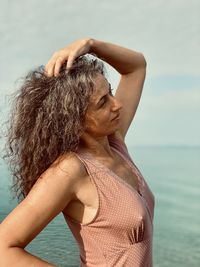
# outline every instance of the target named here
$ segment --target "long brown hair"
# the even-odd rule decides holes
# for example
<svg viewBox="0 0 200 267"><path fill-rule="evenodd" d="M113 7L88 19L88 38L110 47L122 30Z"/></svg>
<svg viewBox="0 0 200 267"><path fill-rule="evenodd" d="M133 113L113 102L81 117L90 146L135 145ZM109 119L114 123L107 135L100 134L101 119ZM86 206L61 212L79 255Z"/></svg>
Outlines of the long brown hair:
<svg viewBox="0 0 200 267"><path fill-rule="evenodd" d="M44 68L38 68L28 73L19 89L15 93L9 120L7 121L8 125L6 132L6 145L5 147L6 153L4 157L8 162L12 175L13 180L11 189L18 200L25 198L39 177L59 156L69 151L77 151L81 134L84 128L84 120L90 97L93 92L95 84L94 80L97 74L105 75L105 69L102 61L86 56L81 56L75 60L72 68L66 72L66 64L63 65L59 75L56 77L47 77L44 72Z"/></svg>

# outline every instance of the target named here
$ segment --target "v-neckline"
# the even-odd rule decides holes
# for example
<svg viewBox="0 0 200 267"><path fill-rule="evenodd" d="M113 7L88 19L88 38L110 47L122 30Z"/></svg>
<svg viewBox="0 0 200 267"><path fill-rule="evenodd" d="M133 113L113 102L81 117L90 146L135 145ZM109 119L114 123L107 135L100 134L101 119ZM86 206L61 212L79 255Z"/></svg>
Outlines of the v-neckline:
<svg viewBox="0 0 200 267"><path fill-rule="evenodd" d="M128 164L131 169L133 173L137 178L137 189L135 188L123 179L111 169L107 166L98 160L99 159L94 158L90 152L82 152L82 153L87 155L95 161L99 166L100 167L106 170L116 177L119 182L123 184L130 189L131 189L132 192L136 192L140 197L143 197L143 192L142 187L141 178L138 174L138 172L136 168L135 167L132 162L128 162L130 161L119 151L114 147L110 146L112 150L113 150Z"/></svg>

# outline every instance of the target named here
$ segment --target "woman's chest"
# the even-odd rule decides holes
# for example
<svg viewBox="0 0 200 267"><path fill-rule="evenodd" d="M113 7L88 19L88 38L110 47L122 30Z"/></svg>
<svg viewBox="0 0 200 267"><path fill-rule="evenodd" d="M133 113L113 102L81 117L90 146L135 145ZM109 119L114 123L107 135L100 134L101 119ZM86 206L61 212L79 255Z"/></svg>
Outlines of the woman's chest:
<svg viewBox="0 0 200 267"><path fill-rule="evenodd" d="M92 180L93 179L90 175L86 175L82 180L80 184L76 194L76 199L72 200L66 208L65 213L77 221L83 223L87 223L91 221L95 216L97 212L99 204L99 198L98 194L97 189ZM131 168L125 163L119 163L117 164L111 164L105 165L107 163L104 163L105 169L103 170L102 174L106 172L110 179L112 180L113 184L115 184L115 179L116 179L126 184L138 192L138 178ZM104 190L113 190L109 186ZM106 183L106 178L104 182Z"/></svg>

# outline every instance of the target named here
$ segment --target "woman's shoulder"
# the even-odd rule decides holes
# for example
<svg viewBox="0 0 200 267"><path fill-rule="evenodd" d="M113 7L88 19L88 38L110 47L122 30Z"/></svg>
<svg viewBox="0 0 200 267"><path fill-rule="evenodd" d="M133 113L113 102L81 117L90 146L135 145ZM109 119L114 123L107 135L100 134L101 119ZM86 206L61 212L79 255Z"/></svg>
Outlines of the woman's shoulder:
<svg viewBox="0 0 200 267"><path fill-rule="evenodd" d="M81 161L77 156L75 152L69 152L67 153L66 153L56 159L51 166L56 172L62 172L70 176L75 179L77 179L82 176L86 174L85 169Z"/></svg>
<svg viewBox="0 0 200 267"><path fill-rule="evenodd" d="M84 167L82 163L79 159L74 152L68 152L58 157L50 166L45 172L43 172L37 181L36 184L40 182L42 180L48 183L48 181L54 182L52 181L54 180L56 184L59 180L62 184L68 186L70 185L72 194L73 196L75 192L78 185L79 186L81 182L86 175L87 174Z"/></svg>

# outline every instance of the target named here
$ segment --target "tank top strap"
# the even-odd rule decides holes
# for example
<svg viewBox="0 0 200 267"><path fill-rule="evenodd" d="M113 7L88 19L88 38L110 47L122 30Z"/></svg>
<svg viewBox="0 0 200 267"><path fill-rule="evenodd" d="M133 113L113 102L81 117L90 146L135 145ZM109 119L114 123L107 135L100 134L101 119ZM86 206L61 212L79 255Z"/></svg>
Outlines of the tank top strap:
<svg viewBox="0 0 200 267"><path fill-rule="evenodd" d="M110 146L119 152L128 162L130 166L133 170L134 172L137 176L141 185L141 192L142 192L144 184L145 183L144 178L140 171L135 164L134 161L129 154L128 148L127 147L125 143L117 139L112 137L113 138L109 138L109 142Z"/></svg>
<svg viewBox="0 0 200 267"><path fill-rule="evenodd" d="M98 173L98 170L95 165L95 162L93 162L93 158L86 153L78 152L75 153L78 158L82 163L84 166L86 170L90 177L91 176L94 180L94 174Z"/></svg>

